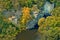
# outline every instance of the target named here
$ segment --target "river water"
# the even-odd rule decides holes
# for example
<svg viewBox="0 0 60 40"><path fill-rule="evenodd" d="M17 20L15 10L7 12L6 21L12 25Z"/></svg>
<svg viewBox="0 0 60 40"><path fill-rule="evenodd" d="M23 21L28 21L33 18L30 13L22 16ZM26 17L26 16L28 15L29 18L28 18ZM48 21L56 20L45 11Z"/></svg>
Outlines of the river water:
<svg viewBox="0 0 60 40"><path fill-rule="evenodd" d="M17 35L16 40L39 40L39 34L38 36L39 31L38 33L37 29L33 29L31 30L27 30L23 31Z"/></svg>

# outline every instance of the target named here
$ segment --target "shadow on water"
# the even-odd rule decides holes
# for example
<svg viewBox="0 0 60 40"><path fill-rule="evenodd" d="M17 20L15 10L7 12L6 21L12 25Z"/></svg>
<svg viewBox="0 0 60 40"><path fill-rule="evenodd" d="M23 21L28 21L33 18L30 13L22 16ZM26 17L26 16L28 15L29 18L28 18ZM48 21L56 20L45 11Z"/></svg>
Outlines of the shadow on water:
<svg viewBox="0 0 60 40"><path fill-rule="evenodd" d="M16 40L35 40L37 36L37 29L32 29L34 30L27 30L23 31L16 36Z"/></svg>
<svg viewBox="0 0 60 40"><path fill-rule="evenodd" d="M16 36L16 40L35 40L37 36L37 32L39 32L37 30L39 26L36 24L35 23L34 28L25 30L20 33Z"/></svg>

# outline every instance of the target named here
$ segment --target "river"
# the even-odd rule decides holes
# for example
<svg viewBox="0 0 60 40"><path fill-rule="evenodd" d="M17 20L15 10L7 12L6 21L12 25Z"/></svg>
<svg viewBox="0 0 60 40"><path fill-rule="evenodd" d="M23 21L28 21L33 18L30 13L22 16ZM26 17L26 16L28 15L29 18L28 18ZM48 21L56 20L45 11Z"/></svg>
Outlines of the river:
<svg viewBox="0 0 60 40"><path fill-rule="evenodd" d="M38 29L34 29L30 30L27 30L23 31L16 36L16 40L35 40L40 39L38 37L38 33L40 33L36 30Z"/></svg>

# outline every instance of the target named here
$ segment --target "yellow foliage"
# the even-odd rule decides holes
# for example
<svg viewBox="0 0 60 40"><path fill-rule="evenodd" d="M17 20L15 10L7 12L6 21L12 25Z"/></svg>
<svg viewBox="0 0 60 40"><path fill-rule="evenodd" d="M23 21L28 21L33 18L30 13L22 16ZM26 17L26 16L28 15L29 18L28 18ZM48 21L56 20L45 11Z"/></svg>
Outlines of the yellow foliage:
<svg viewBox="0 0 60 40"><path fill-rule="evenodd" d="M49 16L45 19L43 18L39 19L38 23L39 27L38 31L39 31L40 33L43 28L44 30L48 27L52 28L50 27L54 28L52 27L60 27L60 17L53 16Z"/></svg>
<svg viewBox="0 0 60 40"><path fill-rule="evenodd" d="M21 22L24 24L26 24L29 19L30 21L31 17L30 12L30 8L26 7L25 6L22 10L22 14L23 13Z"/></svg>
<svg viewBox="0 0 60 40"><path fill-rule="evenodd" d="M41 25L42 25L45 20L45 18L40 18L38 22L39 27Z"/></svg>
<svg viewBox="0 0 60 40"><path fill-rule="evenodd" d="M29 15L31 14L29 14L30 12L30 8L26 7L24 7L22 11L23 15L26 15L24 14Z"/></svg>
<svg viewBox="0 0 60 40"><path fill-rule="evenodd" d="M51 14L54 16L60 17L60 7L56 7L52 12Z"/></svg>
<svg viewBox="0 0 60 40"><path fill-rule="evenodd" d="M43 24L40 25L39 23L39 26L38 32L40 33L41 39L41 40L45 40L46 39L42 39L48 37L47 40L51 39L52 40L53 40L57 39L57 35L59 35L60 37L60 17L52 16L48 16L45 20ZM41 20L45 19L43 18L41 19L40 20ZM39 21L40 24L41 21ZM54 39L51 38L53 37ZM51 35L51 33L52 33L52 34Z"/></svg>

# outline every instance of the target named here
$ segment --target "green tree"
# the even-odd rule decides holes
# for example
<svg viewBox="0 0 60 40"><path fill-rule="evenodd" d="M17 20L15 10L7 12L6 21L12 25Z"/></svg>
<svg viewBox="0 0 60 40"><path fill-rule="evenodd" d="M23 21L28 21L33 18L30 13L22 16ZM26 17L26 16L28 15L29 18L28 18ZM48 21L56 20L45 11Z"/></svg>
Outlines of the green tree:
<svg viewBox="0 0 60 40"><path fill-rule="evenodd" d="M38 22L39 28L38 30L41 35L41 40L60 40L59 37L60 39L60 37L57 36L60 36L60 17L52 16L50 16L45 19L44 18L39 20ZM42 20L44 21L41 21Z"/></svg>
<svg viewBox="0 0 60 40"><path fill-rule="evenodd" d="M14 26L16 25L12 24L12 22L10 22L1 12L0 15L0 40L13 40L18 33L19 32L21 32L20 26Z"/></svg>
<svg viewBox="0 0 60 40"><path fill-rule="evenodd" d="M55 16L60 17L60 7L57 7L53 9L51 13L51 15Z"/></svg>

